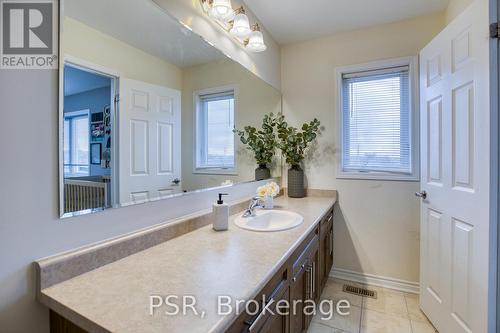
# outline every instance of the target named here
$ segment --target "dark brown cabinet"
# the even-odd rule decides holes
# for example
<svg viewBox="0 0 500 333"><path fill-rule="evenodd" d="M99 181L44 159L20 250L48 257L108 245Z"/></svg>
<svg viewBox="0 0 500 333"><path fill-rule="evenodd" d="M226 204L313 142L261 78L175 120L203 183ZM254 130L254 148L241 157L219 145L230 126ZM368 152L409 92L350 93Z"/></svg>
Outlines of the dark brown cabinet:
<svg viewBox="0 0 500 333"><path fill-rule="evenodd" d="M51 310L50 313L50 332L53 333L87 333L87 332L55 312Z"/></svg>
<svg viewBox="0 0 500 333"><path fill-rule="evenodd" d="M305 331L309 325L312 318L312 313L308 315L307 307L310 311L312 302L319 298L320 292L318 289L318 280L317 269L319 260L318 251L318 235L319 231L316 227L315 233L309 241L304 249L293 263L292 268L293 276L290 283L290 295L291 305L296 304L295 308L290 314L290 333L297 333Z"/></svg>
<svg viewBox="0 0 500 333"><path fill-rule="evenodd" d="M319 271L318 269L320 265L319 258L319 247L316 247L314 251L310 254L309 261L309 267L310 281L311 279L310 286L310 290L309 299L310 299L316 302L320 299L322 289L319 284L320 280Z"/></svg>
<svg viewBox="0 0 500 333"><path fill-rule="evenodd" d="M320 224L319 264L318 271L319 284L321 289L324 288L333 265L333 210L332 208L322 220Z"/></svg>
<svg viewBox="0 0 500 333"><path fill-rule="evenodd" d="M290 287L290 298L291 304L296 304L295 312L291 311L290 314L290 333L297 333L302 332L306 329L308 325L306 316L303 313L303 309L304 305L302 301L304 300L307 292L307 285L308 277L305 266L298 273L294 278L294 283L293 281Z"/></svg>
<svg viewBox="0 0 500 333"><path fill-rule="evenodd" d="M282 294L281 296L276 298L276 302L268 308L275 314L273 315L269 315L261 329L258 331L261 333L285 333L289 332L288 326L289 326L288 320L288 316L284 314L280 314L276 309L276 307L279 301L284 300L289 301L289 289L287 288Z"/></svg>

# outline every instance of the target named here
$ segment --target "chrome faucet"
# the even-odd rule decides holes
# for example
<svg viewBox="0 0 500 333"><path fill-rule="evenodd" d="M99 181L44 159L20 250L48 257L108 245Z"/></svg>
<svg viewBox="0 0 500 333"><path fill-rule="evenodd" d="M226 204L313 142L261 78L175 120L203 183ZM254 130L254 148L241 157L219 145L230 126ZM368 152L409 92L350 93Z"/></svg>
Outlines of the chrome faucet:
<svg viewBox="0 0 500 333"><path fill-rule="evenodd" d="M255 215L255 209L258 208L264 208L263 202L262 202L261 198L257 197L253 197L250 202L249 205L248 209L244 212L243 217L254 217Z"/></svg>

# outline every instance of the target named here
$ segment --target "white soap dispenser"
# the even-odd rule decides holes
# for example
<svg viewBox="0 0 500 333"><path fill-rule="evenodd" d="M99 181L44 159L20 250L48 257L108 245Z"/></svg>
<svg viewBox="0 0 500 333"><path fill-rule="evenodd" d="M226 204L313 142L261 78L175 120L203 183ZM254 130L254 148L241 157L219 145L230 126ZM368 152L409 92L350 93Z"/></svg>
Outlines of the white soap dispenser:
<svg viewBox="0 0 500 333"><path fill-rule="evenodd" d="M224 203L222 199L222 195L229 195L225 193L218 193L219 198L216 203L213 204L213 229L216 231L223 231L228 230L229 216L229 205Z"/></svg>

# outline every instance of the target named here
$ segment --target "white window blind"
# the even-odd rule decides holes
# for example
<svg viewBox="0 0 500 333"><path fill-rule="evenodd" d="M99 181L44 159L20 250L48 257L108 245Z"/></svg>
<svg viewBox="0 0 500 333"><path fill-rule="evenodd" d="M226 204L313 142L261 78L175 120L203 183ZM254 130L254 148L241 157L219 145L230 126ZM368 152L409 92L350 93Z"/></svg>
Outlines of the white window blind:
<svg viewBox="0 0 500 333"><path fill-rule="evenodd" d="M342 172L378 172L408 174L412 174L410 95L409 65L391 68L344 74L342 76L342 148Z"/></svg>
<svg viewBox="0 0 500 333"><path fill-rule="evenodd" d="M199 95L198 118L198 126L197 139L198 143L197 152L198 150L196 167L200 169L216 168L227 169L235 168L234 139L233 131L234 127L234 91L213 94Z"/></svg>

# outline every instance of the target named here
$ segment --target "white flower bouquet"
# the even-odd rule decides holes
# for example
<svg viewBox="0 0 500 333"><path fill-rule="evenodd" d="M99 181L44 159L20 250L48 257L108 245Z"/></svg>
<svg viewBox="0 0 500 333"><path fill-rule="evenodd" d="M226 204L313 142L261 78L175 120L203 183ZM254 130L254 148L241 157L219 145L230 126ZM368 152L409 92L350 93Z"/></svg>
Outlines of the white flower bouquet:
<svg viewBox="0 0 500 333"><path fill-rule="evenodd" d="M264 202L264 207L267 209L272 209L273 207L273 198L277 196L281 190L276 182L270 182L266 184L257 188L257 196L259 196Z"/></svg>

